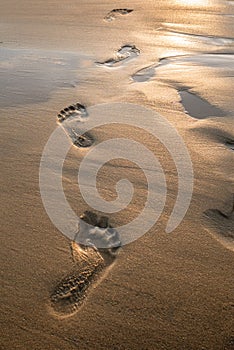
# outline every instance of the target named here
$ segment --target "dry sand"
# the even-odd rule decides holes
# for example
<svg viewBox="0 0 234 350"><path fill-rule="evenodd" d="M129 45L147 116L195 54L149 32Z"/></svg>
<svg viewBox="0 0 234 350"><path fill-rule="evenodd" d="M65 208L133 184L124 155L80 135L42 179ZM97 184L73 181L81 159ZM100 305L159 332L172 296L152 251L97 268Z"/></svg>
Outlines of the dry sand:
<svg viewBox="0 0 234 350"><path fill-rule="evenodd" d="M232 87L233 65L233 42L232 38L233 1L133 0L128 2L107 0L54 1L1 0L0 64L1 160L1 268L2 278L1 349L44 350L72 349L213 350L234 350L234 313L233 164L233 91ZM99 282L91 286L83 306L72 317L62 318L54 314L50 307L50 296L57 283L74 269L69 240L60 233L47 216L41 200L39 185L39 165L44 146L57 125L57 112L77 101L89 108L101 103L122 102L134 103L159 112L175 127L183 138L190 153L194 172L194 190L191 204L183 221L170 235L164 231L176 199L178 180L174 162L162 144L147 133L123 126L94 129L92 136L97 143L113 137L126 137L138 140L151 150L160 161L165 171L168 187L166 206L160 218L153 228L138 240L121 248L117 258ZM135 186L134 198L126 210L110 215L111 222L117 226L123 225L137 216L144 206L147 193L146 180L140 169L128 161L113 160L101 169L98 182L102 195L109 200L116 197L115 184L119 179L127 177ZM77 183L77 169L87 150L71 147L63 168L63 187L70 204L79 216L89 208L82 198ZM135 45L140 51L140 55L118 63L116 67L95 64L113 58L123 45ZM127 8L135 10L127 15L117 15L112 22L103 19L114 8ZM201 118L205 100L209 108L208 114L214 111L214 115L203 119L195 119L193 113L196 103Z"/></svg>

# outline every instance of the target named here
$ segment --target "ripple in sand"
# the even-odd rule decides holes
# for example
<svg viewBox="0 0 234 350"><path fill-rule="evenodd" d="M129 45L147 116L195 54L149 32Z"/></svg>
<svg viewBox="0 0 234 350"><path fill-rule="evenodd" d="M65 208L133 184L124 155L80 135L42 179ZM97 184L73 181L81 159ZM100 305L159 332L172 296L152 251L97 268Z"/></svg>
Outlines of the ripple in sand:
<svg viewBox="0 0 234 350"><path fill-rule="evenodd" d="M96 62L96 64L101 65L103 65L109 67L113 67L118 65L124 62L126 62L136 57L140 54L140 50L134 45L124 45L117 51L114 58L111 58L103 62Z"/></svg>
<svg viewBox="0 0 234 350"><path fill-rule="evenodd" d="M88 115L86 108L86 107L79 103L77 103L65 108L59 112L57 116L60 123L62 123L66 121L64 128L68 134L72 141L75 146L80 147L89 147L93 144L93 140L91 136L87 133L81 135L77 129L77 122L83 122Z"/></svg>
<svg viewBox="0 0 234 350"><path fill-rule="evenodd" d="M104 216L100 217L93 213L87 211L81 217L79 230L71 246L73 257L76 265L74 270L57 284L50 297L51 305L53 312L60 317L65 317L72 316L79 308L83 303L87 295L87 291L94 282L99 283L104 271L112 265L116 257L117 251L121 244L118 232L109 225L109 219ZM102 243L102 244L108 248L98 248L96 247Z"/></svg>
<svg viewBox="0 0 234 350"><path fill-rule="evenodd" d="M228 132L224 131L218 127L211 126L207 125L202 125L196 126L195 124L195 127L190 129L190 131L197 133L199 133L199 137L202 135L206 137L206 140L211 140L216 143L219 144L223 145L230 150L234 150L234 143L233 134L231 134L231 132ZM231 128L229 128L230 130L231 131Z"/></svg>
<svg viewBox="0 0 234 350"><path fill-rule="evenodd" d="M234 251L234 229L233 231L234 225L234 199L232 208L229 213L225 213L217 209L211 209L204 212L204 216L206 220L205 226L209 226L208 229L209 233L211 233L213 237L219 241L223 246L230 250Z"/></svg>
<svg viewBox="0 0 234 350"><path fill-rule="evenodd" d="M185 69L192 67L195 69L199 69L200 65L202 67L207 66L205 67L216 68L221 69L222 73L225 77L225 71L228 71L228 75L230 75L234 68L233 62L233 55L229 52L224 52L220 53L212 54L190 55L185 54L173 56L163 57L157 62L151 65L146 67L139 70L133 75L132 74L132 79L137 82L143 82L147 81L157 75L161 80L165 73L169 73L173 80L173 75L174 71L180 69L182 74Z"/></svg>
<svg viewBox="0 0 234 350"><path fill-rule="evenodd" d="M155 71L156 65L152 65L152 66L147 67L140 70L135 73L132 77L132 79L136 82L142 82L149 81L155 75Z"/></svg>
<svg viewBox="0 0 234 350"><path fill-rule="evenodd" d="M176 27L180 30L172 29L176 26L175 25L174 23L164 23L162 27L157 30L164 32L164 34L173 44L173 41L178 43L183 42L183 43L196 45L197 43L199 44L203 44L216 47L217 46L228 47L233 45L234 39L231 37L225 37L209 35L205 35L201 34L185 32L183 31L184 27L183 25L178 25L177 23Z"/></svg>
<svg viewBox="0 0 234 350"><path fill-rule="evenodd" d="M139 70L133 75L132 74L132 79L136 82L143 82L148 81L156 75L156 70L161 67L170 63L171 63L172 60L180 59L182 57L187 57L187 55L177 55L179 56L164 57L162 58L156 63L147 67L143 68Z"/></svg>
<svg viewBox="0 0 234 350"><path fill-rule="evenodd" d="M123 15L127 15L135 10L131 9L128 9L124 8L126 9L114 9L107 14L104 18L104 20L108 21L109 22L110 22L116 19L116 17L120 15L120 16Z"/></svg>

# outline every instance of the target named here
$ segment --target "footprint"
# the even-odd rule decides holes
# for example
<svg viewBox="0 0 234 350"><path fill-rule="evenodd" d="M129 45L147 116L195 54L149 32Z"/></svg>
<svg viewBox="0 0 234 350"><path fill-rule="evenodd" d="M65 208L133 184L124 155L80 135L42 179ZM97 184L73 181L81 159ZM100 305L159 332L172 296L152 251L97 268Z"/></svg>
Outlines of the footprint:
<svg viewBox="0 0 234 350"><path fill-rule="evenodd" d="M225 116L226 113L219 108L215 106L210 104L208 101L203 99L197 95L188 91L185 88L184 90L180 90L179 93L181 99L181 103L183 106L186 114L188 114L192 117L198 119L204 119L210 117L220 117Z"/></svg>
<svg viewBox="0 0 234 350"><path fill-rule="evenodd" d="M87 133L83 134L83 135L78 132L77 127L77 122L83 122L88 115L86 108L86 107L79 103L77 103L65 108L59 112L57 116L60 123L67 122L63 125L65 130L71 139L74 145L78 147L90 147L93 143L94 142L91 136Z"/></svg>
<svg viewBox="0 0 234 350"><path fill-rule="evenodd" d="M82 245L95 247L93 248L100 250L104 249L104 252L108 251L109 254L113 255L117 246L118 248L121 244L119 235L117 231L109 225L109 221L108 217L104 216L99 217L94 213L87 211L80 217L80 226L76 236L75 241Z"/></svg>
<svg viewBox="0 0 234 350"><path fill-rule="evenodd" d="M104 18L104 20L108 21L109 22L113 21L114 20L115 20L118 15L127 15L135 10L132 9L114 9L108 13Z"/></svg>
<svg viewBox="0 0 234 350"><path fill-rule="evenodd" d="M213 237L219 241L222 245L231 250L234 251L234 229L233 231L234 223L234 199L233 201L233 205L231 210L229 213L225 213L217 209L211 209L204 212L204 217L209 221L205 223L209 225L208 229L209 233L211 233Z"/></svg>
<svg viewBox="0 0 234 350"><path fill-rule="evenodd" d="M65 108L59 112L57 116L59 121L59 122L63 122L65 120L69 118L77 118L81 119L87 116L88 116L88 114L86 108L82 104L78 103L71 105L70 106Z"/></svg>
<svg viewBox="0 0 234 350"><path fill-rule="evenodd" d="M136 57L140 54L140 50L134 45L124 45L116 52L115 57L107 60L103 62L96 62L96 64L100 65L104 65L110 67L111 67L115 66L124 61L128 61Z"/></svg>
<svg viewBox="0 0 234 350"><path fill-rule="evenodd" d="M82 135L78 133L72 127L71 131L71 135L70 136L74 145L78 147L82 147L84 148L89 147L93 144L94 140L93 140L92 136L87 133L85 133Z"/></svg>
<svg viewBox="0 0 234 350"><path fill-rule="evenodd" d="M79 229L74 240L71 245L72 254L75 264L75 268L70 274L60 281L53 291L50 297L51 306L54 314L60 317L68 317L77 312L84 302L89 288L96 283L100 282L104 272L106 270L112 265L115 260L118 250L121 244L118 232L109 225L108 217L100 216L88 211L81 216Z"/></svg>

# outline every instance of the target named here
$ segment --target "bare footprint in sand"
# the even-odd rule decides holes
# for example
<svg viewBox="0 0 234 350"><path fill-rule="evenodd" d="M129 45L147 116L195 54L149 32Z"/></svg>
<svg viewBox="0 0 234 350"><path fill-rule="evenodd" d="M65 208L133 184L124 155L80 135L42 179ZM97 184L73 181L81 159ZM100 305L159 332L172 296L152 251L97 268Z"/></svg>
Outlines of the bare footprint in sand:
<svg viewBox="0 0 234 350"><path fill-rule="evenodd" d="M104 18L104 20L108 21L109 22L110 22L116 19L116 17L120 15L120 16L127 15L135 10L131 9L128 9L124 8L126 9L114 9L107 14Z"/></svg>
<svg viewBox="0 0 234 350"><path fill-rule="evenodd" d="M81 135L77 129L77 122L83 122L88 115L86 108L86 107L79 103L77 103L65 108L59 112L57 116L60 123L64 123L63 125L65 130L71 139L74 145L78 147L89 147L93 144L93 140L91 136L90 135L86 133L82 135ZM63 122L66 121L66 123Z"/></svg>
<svg viewBox="0 0 234 350"><path fill-rule="evenodd" d="M229 213L225 213L217 209L211 209L204 212L204 216L206 219L205 225L207 228L209 233L226 248L231 250L234 251L234 199L233 202L232 208Z"/></svg>
<svg viewBox="0 0 234 350"><path fill-rule="evenodd" d="M107 217L103 216L99 217L95 214L87 211L81 217L79 230L71 246L72 253L75 265L74 269L70 274L60 281L53 291L50 297L52 312L59 317L68 317L77 312L82 305L86 298L88 289L100 282L105 271L112 265L115 260L118 250L121 245L120 239L117 231L109 225L109 221Z"/></svg>
<svg viewBox="0 0 234 350"><path fill-rule="evenodd" d="M136 57L140 54L140 50L134 45L124 45L116 52L115 57L107 60L103 62L96 62L96 64L110 67L114 67L119 65L124 62L126 62Z"/></svg>
<svg viewBox="0 0 234 350"><path fill-rule="evenodd" d="M220 117L225 116L226 113L219 108L211 104L206 100L191 92L187 89L185 88L181 90L179 90L179 94L181 99L181 103L183 106L186 114L187 114L194 118L199 119L204 119L210 117Z"/></svg>

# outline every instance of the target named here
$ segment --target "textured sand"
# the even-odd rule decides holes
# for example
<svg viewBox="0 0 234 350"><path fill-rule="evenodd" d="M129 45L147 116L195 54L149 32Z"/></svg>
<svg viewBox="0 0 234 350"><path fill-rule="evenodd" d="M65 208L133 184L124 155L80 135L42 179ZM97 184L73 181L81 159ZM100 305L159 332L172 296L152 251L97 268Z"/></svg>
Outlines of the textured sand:
<svg viewBox="0 0 234 350"><path fill-rule="evenodd" d="M0 84L2 92L0 96L1 170L1 228L2 320L0 341L2 349L74 349L211 350L234 350L234 315L233 172L233 150L228 145L234 140L233 119L233 95L231 81L233 74L233 42L232 38L233 2L205 1L159 1L143 1L116 2L108 0L55 1L1 0ZM136 103L158 111L176 128L185 141L192 159L194 171L194 192L190 208L180 226L170 235L164 232L177 195L177 175L174 163L162 144L146 133L123 126L96 129L91 134L98 142L114 137L126 137L139 140L157 156L165 170L168 183L168 193L165 209L156 225L140 239L122 248L110 269L102 276L102 280L91 288L82 308L69 318L60 318L50 310L50 296L58 282L74 269L69 241L53 226L44 209L39 191L39 166L43 148L57 124L57 113L65 107L78 101L88 108L99 103L122 102ZM115 185L118 180L127 177L135 186L134 197L129 207L119 213L110 215L112 224L123 225L136 216L144 206L147 190L145 178L140 169L126 161L113 160L100 171L98 184L104 197L110 200L116 196ZM65 162L63 172L63 185L69 203L79 216L88 208L81 196L77 183L77 170L86 151L72 147ZM178 92L184 89L226 112L224 116L197 120L185 112ZM112 58L123 45L136 45L141 54L130 60L120 61L118 67L106 67L95 64ZM135 10L108 22L103 18L115 8L127 8ZM142 80L133 81L134 74L147 67L153 67Z"/></svg>

